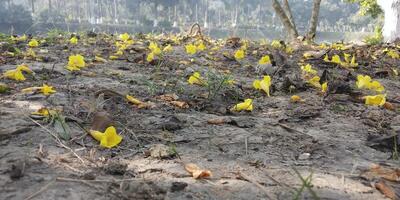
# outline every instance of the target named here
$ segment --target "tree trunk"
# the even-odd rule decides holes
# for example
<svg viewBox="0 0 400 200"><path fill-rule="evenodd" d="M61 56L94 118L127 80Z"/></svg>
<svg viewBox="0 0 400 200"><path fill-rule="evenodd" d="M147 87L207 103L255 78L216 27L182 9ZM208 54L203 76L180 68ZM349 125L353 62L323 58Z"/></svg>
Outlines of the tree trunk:
<svg viewBox="0 0 400 200"><path fill-rule="evenodd" d="M49 11L52 11L52 0L48 0L48 7Z"/></svg>
<svg viewBox="0 0 400 200"><path fill-rule="evenodd" d="M276 13L280 18L282 22L289 34L290 39L293 40L298 37L298 34L296 30L293 26L288 17L285 13L280 4L277 0L272 0L272 5Z"/></svg>
<svg viewBox="0 0 400 200"><path fill-rule="evenodd" d="M293 27L296 32L296 34L298 34L295 22L293 17L292 12L290 8L288 0L284 0L283 3L283 8L284 8L289 19Z"/></svg>
<svg viewBox="0 0 400 200"><path fill-rule="evenodd" d="M307 35L307 39L310 40L314 40L318 23L319 12L320 8L321 0L314 0L313 8L310 23L310 27L309 31Z"/></svg>
<svg viewBox="0 0 400 200"><path fill-rule="evenodd" d="M384 38L384 42L393 42L397 39L400 38L400 14L399 16L400 10L400 0L378 0L377 2L384 12L384 23L383 30L382 34Z"/></svg>

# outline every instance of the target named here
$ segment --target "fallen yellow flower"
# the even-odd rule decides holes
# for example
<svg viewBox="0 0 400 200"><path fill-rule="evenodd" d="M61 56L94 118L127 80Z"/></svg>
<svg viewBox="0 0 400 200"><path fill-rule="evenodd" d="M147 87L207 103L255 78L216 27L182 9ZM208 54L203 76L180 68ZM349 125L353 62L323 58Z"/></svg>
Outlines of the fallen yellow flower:
<svg viewBox="0 0 400 200"><path fill-rule="evenodd" d="M253 82L253 86L255 89L262 90L266 93L269 98L270 94L271 78L270 76L264 76L262 80L256 80Z"/></svg>
<svg viewBox="0 0 400 200"><path fill-rule="evenodd" d="M33 115L37 115L46 117L49 116L50 113L48 109L46 108L42 108L38 109L38 111L30 113Z"/></svg>
<svg viewBox="0 0 400 200"><path fill-rule="evenodd" d="M148 54L146 59L149 63L150 62L154 60L154 53L152 52Z"/></svg>
<svg viewBox="0 0 400 200"><path fill-rule="evenodd" d="M123 33L125 34L121 34L119 35L119 39L120 39L125 42L129 40L130 39L130 35L127 33Z"/></svg>
<svg viewBox="0 0 400 200"><path fill-rule="evenodd" d="M78 39L76 37L72 37L70 40L70 43L74 45L76 45L78 43Z"/></svg>
<svg viewBox="0 0 400 200"><path fill-rule="evenodd" d="M51 94L56 92L56 90L54 90L52 86L48 86L47 84L43 84L42 88L41 86L41 91L44 95L49 96Z"/></svg>
<svg viewBox="0 0 400 200"><path fill-rule="evenodd" d="M188 83L191 84L204 85L205 83L199 72L194 72L193 75L190 76L188 80Z"/></svg>
<svg viewBox="0 0 400 200"><path fill-rule="evenodd" d="M197 51L197 47L196 46L192 44L189 44L185 46L185 49L187 54L194 55Z"/></svg>
<svg viewBox="0 0 400 200"><path fill-rule="evenodd" d="M35 39L33 39L29 41L28 45L29 47L34 48L39 46L39 42Z"/></svg>
<svg viewBox="0 0 400 200"><path fill-rule="evenodd" d="M163 51L166 52L172 52L173 50L172 46L169 44L167 46L163 48Z"/></svg>
<svg viewBox="0 0 400 200"><path fill-rule="evenodd" d="M196 48L198 49L196 50L203 51L207 48L206 47L203 42L199 42L199 43Z"/></svg>
<svg viewBox="0 0 400 200"><path fill-rule="evenodd" d="M322 84L321 87L321 91L324 93L326 93L328 88L328 83L326 82Z"/></svg>
<svg viewBox="0 0 400 200"><path fill-rule="evenodd" d="M275 48L282 48L282 46L281 42L277 40L273 40L271 43L271 46Z"/></svg>
<svg viewBox="0 0 400 200"><path fill-rule="evenodd" d="M342 63L341 59L339 55L333 55L331 62L337 64L341 64Z"/></svg>
<svg viewBox="0 0 400 200"><path fill-rule="evenodd" d="M362 89L364 88L372 90L379 92L383 92L385 90L383 86L377 81L372 81L371 77L367 75L363 76L364 75L358 75L357 78L356 85L358 89Z"/></svg>
<svg viewBox="0 0 400 200"><path fill-rule="evenodd" d="M267 56L263 56L259 61L259 64L262 65L267 64L271 64L271 61L269 55L265 55Z"/></svg>
<svg viewBox="0 0 400 200"><path fill-rule="evenodd" d="M154 55L158 55L162 53L161 49L159 48L157 43L153 42L150 42L149 47L149 48Z"/></svg>
<svg viewBox="0 0 400 200"><path fill-rule="evenodd" d="M236 51L234 55L235 59L238 60L242 60L245 56L245 51L241 49L240 49Z"/></svg>
<svg viewBox="0 0 400 200"><path fill-rule="evenodd" d="M386 94L379 94L381 95L369 96L364 96L363 99L365 99L365 104L368 105L379 106L383 106L386 102Z"/></svg>
<svg viewBox="0 0 400 200"><path fill-rule="evenodd" d="M239 103L236 105L230 110L239 112L244 110L248 111L252 111L253 109L253 103L252 105L253 100L251 99L245 99L245 101L241 103Z"/></svg>
<svg viewBox="0 0 400 200"><path fill-rule="evenodd" d="M318 76L314 76L314 77L308 80L307 82L311 85L317 88L321 88L320 79L320 77Z"/></svg>
<svg viewBox="0 0 400 200"><path fill-rule="evenodd" d="M301 68L303 72L308 73L313 75L317 74L317 71L311 68L313 67L309 64L308 64L304 66L301 66Z"/></svg>
<svg viewBox="0 0 400 200"><path fill-rule="evenodd" d="M28 68L30 67L26 66L28 65L23 64L22 65L18 65L15 70L9 70L3 73L3 76L7 78L12 79L19 81L23 81L26 80L26 79L22 72L27 72L29 74L34 72Z"/></svg>
<svg viewBox="0 0 400 200"><path fill-rule="evenodd" d="M75 71L75 70L77 71L84 67L85 67L86 63L85 65L84 57L78 54L77 55L73 55L69 56L69 60L68 64L66 68L71 71Z"/></svg>
<svg viewBox="0 0 400 200"><path fill-rule="evenodd" d="M122 140L123 139L122 136L118 135L114 126L111 126L107 128L104 133L100 132L101 131L90 130L90 133L93 138L100 142L100 146L107 148L111 148L117 146Z"/></svg>

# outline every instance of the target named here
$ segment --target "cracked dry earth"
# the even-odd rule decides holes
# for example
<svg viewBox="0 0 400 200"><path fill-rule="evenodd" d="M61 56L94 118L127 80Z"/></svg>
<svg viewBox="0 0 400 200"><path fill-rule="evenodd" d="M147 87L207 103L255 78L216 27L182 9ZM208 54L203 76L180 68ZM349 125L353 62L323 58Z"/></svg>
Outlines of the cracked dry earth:
<svg viewBox="0 0 400 200"><path fill-rule="evenodd" d="M167 57L169 63L160 67L149 65L142 62L110 61L106 63L95 63L79 72L72 74L64 69L69 53L58 47L43 47L49 49L49 55L54 61L49 63L24 60L13 60L0 66L1 71L14 69L17 64L26 63L35 73L35 78L29 76L27 81L18 83L11 80L4 80L10 87L12 91L1 95L0 106L0 199L270 199L292 199L302 184L296 170L305 178L312 173L312 189L320 199L386 199L374 186L374 179L363 178L362 173L374 164L398 167L398 162L391 159L393 143L373 143L370 138L381 138L400 130L400 112L377 107L369 107L359 102L351 101L348 94L332 94L325 98L311 87L295 92L306 102L290 103L291 94L281 91L278 86L282 83L285 76L299 72L296 62L288 63L286 72L280 73L273 78L273 90L271 98L252 89L251 84L257 76L254 68L238 66L237 62L230 60L214 63L202 55L190 64L179 63L179 58L186 59L181 46L173 56ZM230 70L232 77L242 84L238 95L228 88L210 102L203 95L206 91L200 87L187 84L187 77L195 71L205 72L212 65L214 70ZM100 95L104 99L102 110L108 112L124 139L116 148L104 149L79 126L89 129L93 119L93 108ZM30 113L42 107L59 108L67 118L67 122L71 129L72 140L59 142L52 135L56 134L53 127L39 119L30 118ZM26 94L19 92L23 88L40 85L45 82L53 86L58 92L48 97L38 94ZM212 178L194 180L184 167L185 163L193 163L212 172ZM398 79L391 77L373 77L381 82L389 92L388 99L395 99L400 90ZM254 112L231 113L228 108L247 97L254 98ZM110 91L133 95L139 99L154 103L152 108L138 108L117 95L108 94ZM174 147L178 155L166 158L148 153L158 147ZM179 101L188 102L189 108L180 108L162 100L159 95L174 94ZM87 58L94 57L89 47L80 47L71 50L82 54ZM318 70L340 71L341 68L314 64ZM312 199L311 193L307 189L300 195L300 199ZM137 58L143 57L139 50ZM349 81L354 86L354 79Z"/></svg>

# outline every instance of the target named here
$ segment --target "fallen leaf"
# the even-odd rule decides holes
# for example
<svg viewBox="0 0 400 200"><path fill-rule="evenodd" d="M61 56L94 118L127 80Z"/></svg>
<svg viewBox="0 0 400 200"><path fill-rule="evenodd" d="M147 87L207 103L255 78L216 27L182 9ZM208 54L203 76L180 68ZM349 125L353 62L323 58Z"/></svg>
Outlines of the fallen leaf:
<svg viewBox="0 0 400 200"><path fill-rule="evenodd" d="M380 181L377 183L375 183L376 190L377 188L382 194L391 199L396 199L395 191L394 191L392 187L387 185L384 181Z"/></svg>
<svg viewBox="0 0 400 200"><path fill-rule="evenodd" d="M192 163L189 163L185 165L185 170L189 172L192 176L192 177L196 179L207 178L212 176L211 171L202 169L200 168L196 165Z"/></svg>
<svg viewBox="0 0 400 200"><path fill-rule="evenodd" d="M171 101L170 103L173 105L178 107L181 108L185 109L189 108L189 107L188 103L181 101Z"/></svg>
<svg viewBox="0 0 400 200"><path fill-rule="evenodd" d="M206 121L210 124L216 125L220 125L228 122L230 121L225 118L213 118L215 119L210 119Z"/></svg>

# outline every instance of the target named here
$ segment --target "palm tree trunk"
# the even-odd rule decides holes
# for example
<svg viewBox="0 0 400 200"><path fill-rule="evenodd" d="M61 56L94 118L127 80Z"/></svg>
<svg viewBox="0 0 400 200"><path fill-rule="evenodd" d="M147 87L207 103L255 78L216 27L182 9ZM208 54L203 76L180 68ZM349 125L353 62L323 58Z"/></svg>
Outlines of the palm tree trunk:
<svg viewBox="0 0 400 200"><path fill-rule="evenodd" d="M272 0L272 5L275 11L280 18L286 30L288 31L290 39L293 40L298 37L298 33L296 29L293 26L290 20L286 14L285 13L280 4L277 0Z"/></svg>
<svg viewBox="0 0 400 200"><path fill-rule="evenodd" d="M319 13L320 8L321 0L314 0L313 8L310 23L310 28L307 37L308 40L313 40L315 37L318 21Z"/></svg>

